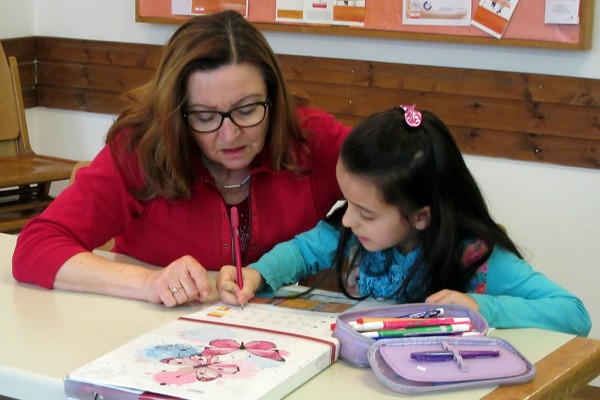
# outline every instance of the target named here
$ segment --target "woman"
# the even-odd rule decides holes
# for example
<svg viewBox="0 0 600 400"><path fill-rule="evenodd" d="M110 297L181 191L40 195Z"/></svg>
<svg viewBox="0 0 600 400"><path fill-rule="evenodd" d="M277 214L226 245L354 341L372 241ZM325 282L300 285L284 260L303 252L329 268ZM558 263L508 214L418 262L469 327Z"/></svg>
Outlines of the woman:
<svg viewBox="0 0 600 400"><path fill-rule="evenodd" d="M349 131L329 115L314 109L295 107L274 54L262 34L238 13L229 11L195 18L180 27L166 45L154 77L148 84L128 94L128 104L109 131L106 145L89 166L78 173L74 184L65 190L41 216L31 221L20 234L13 259L14 279L48 288L100 293L164 304L169 307L195 300L204 301L211 292L205 269L216 269L233 262L229 210L233 204L240 210L243 263L251 263L279 242L287 240L315 224L341 196L335 177L335 165L340 145ZM105 259L90 251L113 237L115 241L114 251L163 268L158 270Z"/></svg>

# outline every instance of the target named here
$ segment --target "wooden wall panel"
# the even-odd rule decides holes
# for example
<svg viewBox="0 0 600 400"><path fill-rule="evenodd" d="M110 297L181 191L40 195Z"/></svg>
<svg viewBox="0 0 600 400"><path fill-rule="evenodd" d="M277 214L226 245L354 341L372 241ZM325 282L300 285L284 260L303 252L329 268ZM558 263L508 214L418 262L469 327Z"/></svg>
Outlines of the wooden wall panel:
<svg viewBox="0 0 600 400"><path fill-rule="evenodd" d="M104 91L96 91L83 89L43 86L37 88L37 105L43 107L90 112L112 114L117 114L121 106L120 97L119 93Z"/></svg>
<svg viewBox="0 0 600 400"><path fill-rule="evenodd" d="M36 57L40 60L44 60L67 61L88 64L100 64L118 66L133 66L143 68L155 69L159 60L161 46L115 42L95 41L75 39L68 39L49 37L36 37Z"/></svg>
<svg viewBox="0 0 600 400"><path fill-rule="evenodd" d="M600 80L533 74L387 63L285 55L279 55L280 62L291 89L308 97L314 105L334 114L343 123L353 126L370 114L400 104L416 103L419 108L432 110L448 123L463 153L600 169ZM38 96L33 104L47 107L115 114L119 112L119 99L122 93L147 81L153 74L160 56L160 46L152 45L42 37L19 39L24 48L15 45L15 39L1 41L9 53L19 54L28 61L19 63L23 78Z"/></svg>
<svg viewBox="0 0 600 400"><path fill-rule="evenodd" d="M148 81L154 72L160 56L160 46L125 43L42 37L36 37L37 78L38 106L53 107L73 110L117 114L120 109L120 98L123 93Z"/></svg>

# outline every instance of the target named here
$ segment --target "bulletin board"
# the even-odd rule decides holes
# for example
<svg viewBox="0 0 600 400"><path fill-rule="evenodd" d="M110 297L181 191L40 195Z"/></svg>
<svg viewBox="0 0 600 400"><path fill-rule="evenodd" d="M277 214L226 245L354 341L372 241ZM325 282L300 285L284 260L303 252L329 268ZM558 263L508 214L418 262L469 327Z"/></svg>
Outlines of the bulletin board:
<svg viewBox="0 0 600 400"><path fill-rule="evenodd" d="M366 0L364 11L364 26L354 26L276 22L276 0L248 0L247 18L262 30L322 34L358 36L412 40L465 43L506 46L513 46L573 50L587 50L591 48L593 17L593 0L579 0L579 24L548 24L544 23L546 0L520 0L501 39L492 36L473 26L428 26L404 24L402 17L404 0ZM136 21L141 22L172 24L180 24L193 16L173 15L171 11L171 0L136 0ZM472 0L472 9L473 15L481 0Z"/></svg>

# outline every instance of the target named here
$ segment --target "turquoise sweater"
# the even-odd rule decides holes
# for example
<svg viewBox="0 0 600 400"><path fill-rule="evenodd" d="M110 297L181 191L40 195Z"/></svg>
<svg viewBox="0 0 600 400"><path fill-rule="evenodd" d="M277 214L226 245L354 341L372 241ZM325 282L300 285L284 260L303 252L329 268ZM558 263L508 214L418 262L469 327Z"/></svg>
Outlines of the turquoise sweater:
<svg viewBox="0 0 600 400"><path fill-rule="evenodd" d="M501 248L495 248L488 260L485 293L475 293L474 287L468 292L479 305L479 311L492 328L522 328L531 327L559 331L587 337L591 328L591 319L581 300L539 272L535 271L532 266L512 253ZM249 267L256 269L267 283L260 295L271 296L282 286L295 283L300 279L331 266L339 238L339 231L327 223L322 221L313 229L297 236L290 241L279 244ZM407 258L394 248L392 252L394 264L403 265Z"/></svg>

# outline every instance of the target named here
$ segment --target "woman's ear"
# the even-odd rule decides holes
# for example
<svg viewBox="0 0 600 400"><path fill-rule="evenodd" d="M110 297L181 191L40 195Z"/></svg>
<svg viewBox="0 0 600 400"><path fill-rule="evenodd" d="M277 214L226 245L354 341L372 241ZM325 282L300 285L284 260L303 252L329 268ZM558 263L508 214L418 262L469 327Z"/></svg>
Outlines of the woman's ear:
<svg viewBox="0 0 600 400"><path fill-rule="evenodd" d="M413 213L412 218L412 225L417 229L423 231L429 226L430 222L431 215L430 206L426 206Z"/></svg>

